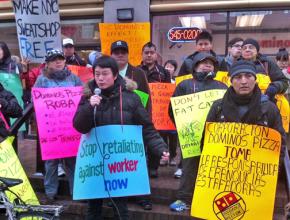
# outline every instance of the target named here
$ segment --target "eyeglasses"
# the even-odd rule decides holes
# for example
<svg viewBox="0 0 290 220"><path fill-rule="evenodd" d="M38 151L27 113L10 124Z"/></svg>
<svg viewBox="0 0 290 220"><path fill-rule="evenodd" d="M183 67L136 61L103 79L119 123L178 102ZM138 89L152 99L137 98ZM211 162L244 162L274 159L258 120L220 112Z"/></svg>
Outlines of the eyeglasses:
<svg viewBox="0 0 290 220"><path fill-rule="evenodd" d="M242 48L242 45L238 44L234 44L234 45L231 46L237 48Z"/></svg>

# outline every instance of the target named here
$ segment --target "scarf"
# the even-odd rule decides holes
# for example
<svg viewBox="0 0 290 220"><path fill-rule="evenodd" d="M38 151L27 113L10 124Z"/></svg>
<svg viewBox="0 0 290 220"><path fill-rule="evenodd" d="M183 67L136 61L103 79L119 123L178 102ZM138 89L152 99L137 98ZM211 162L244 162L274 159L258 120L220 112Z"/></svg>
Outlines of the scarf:
<svg viewBox="0 0 290 220"><path fill-rule="evenodd" d="M236 94L232 86L228 89L223 98L222 105L222 110L226 121L229 122L240 122L244 123L253 124L257 122L258 117L262 115L261 106L261 92L257 85L255 85L255 87L251 96L240 96ZM240 116L239 112L239 108L242 106L246 106L249 108L243 116Z"/></svg>
<svg viewBox="0 0 290 220"><path fill-rule="evenodd" d="M49 73L48 74L48 78L56 80L63 80L68 76L71 74L69 70L65 68L62 70L56 71Z"/></svg>

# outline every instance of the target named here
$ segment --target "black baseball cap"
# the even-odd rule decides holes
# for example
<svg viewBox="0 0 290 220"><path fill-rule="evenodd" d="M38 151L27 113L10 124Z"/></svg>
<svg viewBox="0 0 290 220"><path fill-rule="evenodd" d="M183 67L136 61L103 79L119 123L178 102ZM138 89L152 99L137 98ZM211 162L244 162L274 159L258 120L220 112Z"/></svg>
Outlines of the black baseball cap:
<svg viewBox="0 0 290 220"><path fill-rule="evenodd" d="M128 46L127 42L120 40L116 41L111 44L111 55L113 51L117 49L123 49L127 51L128 53Z"/></svg>

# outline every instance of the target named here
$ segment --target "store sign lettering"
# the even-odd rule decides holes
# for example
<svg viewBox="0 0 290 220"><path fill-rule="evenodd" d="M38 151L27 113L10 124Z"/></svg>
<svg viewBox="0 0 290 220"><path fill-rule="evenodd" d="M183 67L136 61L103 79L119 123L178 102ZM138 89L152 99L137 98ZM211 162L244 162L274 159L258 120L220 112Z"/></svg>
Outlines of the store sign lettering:
<svg viewBox="0 0 290 220"><path fill-rule="evenodd" d="M266 40L262 40L259 42L261 47L264 48L286 48L290 47L290 40L286 40L278 39L277 41L275 36L273 37L271 38L273 39Z"/></svg>
<svg viewBox="0 0 290 220"><path fill-rule="evenodd" d="M167 34L168 40L172 42L191 42L195 41L196 37L202 32L202 30L196 27L174 27L170 29Z"/></svg>

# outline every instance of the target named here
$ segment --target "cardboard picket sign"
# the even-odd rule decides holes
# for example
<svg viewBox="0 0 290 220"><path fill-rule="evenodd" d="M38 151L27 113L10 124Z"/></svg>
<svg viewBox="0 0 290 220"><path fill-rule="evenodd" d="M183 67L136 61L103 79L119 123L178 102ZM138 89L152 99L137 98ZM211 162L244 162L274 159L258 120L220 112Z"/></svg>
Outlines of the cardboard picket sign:
<svg viewBox="0 0 290 220"><path fill-rule="evenodd" d="M87 134L83 135L80 144L76 164L74 183L74 189L73 198L74 200L99 198L118 197L140 195L150 194L150 188L147 170L145 152L142 134L142 126L130 125L107 125L94 128Z"/></svg>
<svg viewBox="0 0 290 220"><path fill-rule="evenodd" d="M39 205L39 202L32 187L26 174L16 154L12 145L12 143L14 139L14 137L9 137L4 140L4 141L0 143L0 177L10 178L14 178L23 180L23 183L20 184L16 186L10 188L13 192L17 194L22 200L28 204L35 205ZM7 191L6 194L10 202L14 203L13 202L16 197L16 196L11 193Z"/></svg>
<svg viewBox="0 0 290 220"><path fill-rule="evenodd" d="M94 79L94 75L93 72L92 67L88 67L72 65L67 65L67 68L73 73L79 77L83 83L86 83L91 80Z"/></svg>
<svg viewBox="0 0 290 220"><path fill-rule="evenodd" d="M14 11L15 15L17 32L20 52L22 58L28 58L31 62L36 63L43 63L45 56L49 50L62 48L61 41L61 30L59 10L58 0L50 1L41 0L37 1L33 0L12 0L12 4Z"/></svg>
<svg viewBox="0 0 290 220"><path fill-rule="evenodd" d="M142 48L146 43L150 41L150 22L139 22L137 23L99 23L100 35L101 42L102 54L111 55L111 44L116 41L121 40L126 41L128 45L129 49L129 62L134 66L140 65L142 58Z"/></svg>
<svg viewBox="0 0 290 220"><path fill-rule="evenodd" d="M257 125L251 125L239 123L221 123L207 122L206 125L203 151L200 160L191 209L191 216L197 217L203 219L215 219L226 220L243 219L248 220L257 219L257 212L260 219L270 220L273 216L277 181L279 166L279 160L281 145L281 136L279 132L273 129Z"/></svg>
<svg viewBox="0 0 290 220"><path fill-rule="evenodd" d="M222 98L226 91L227 90L215 89L213 90L209 90L188 95L180 96L171 98L171 103L175 121L179 140L180 145L183 158L188 158L201 155L200 147L200 143L205 122L208 113L213 102L218 99Z"/></svg>
<svg viewBox="0 0 290 220"><path fill-rule="evenodd" d="M150 93L151 93L152 111L152 121L154 125L157 130L176 130L175 126L174 125L169 116L168 111L170 100L170 98L174 92L175 88L175 84L167 83L149 83Z"/></svg>
<svg viewBox="0 0 290 220"><path fill-rule="evenodd" d="M81 136L81 134L74 129L72 124L72 120L82 95L82 87L58 87L54 88L32 88L32 94L35 110L40 142L42 159L45 160L69 157L76 156Z"/></svg>

